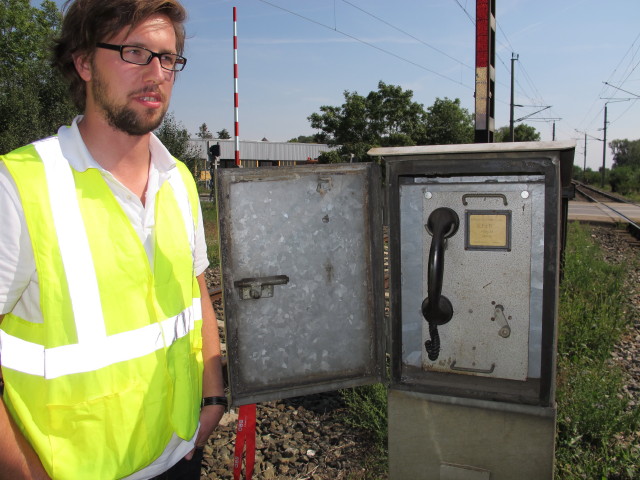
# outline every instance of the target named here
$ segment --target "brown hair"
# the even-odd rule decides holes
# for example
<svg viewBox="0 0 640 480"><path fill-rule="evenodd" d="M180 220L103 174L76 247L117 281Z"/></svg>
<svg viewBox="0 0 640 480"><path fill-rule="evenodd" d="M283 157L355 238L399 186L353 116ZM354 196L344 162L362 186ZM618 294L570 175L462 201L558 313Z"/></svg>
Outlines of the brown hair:
<svg viewBox="0 0 640 480"><path fill-rule="evenodd" d="M86 85L75 69L73 54L93 55L96 43L108 38L126 27L133 29L150 16L156 14L165 14L173 24L176 36L176 53L182 54L184 50L185 35L184 24L187 12L178 0L68 0L63 7L64 16L60 35L54 43L52 63L68 81L72 99L79 111L84 111L86 100Z"/></svg>

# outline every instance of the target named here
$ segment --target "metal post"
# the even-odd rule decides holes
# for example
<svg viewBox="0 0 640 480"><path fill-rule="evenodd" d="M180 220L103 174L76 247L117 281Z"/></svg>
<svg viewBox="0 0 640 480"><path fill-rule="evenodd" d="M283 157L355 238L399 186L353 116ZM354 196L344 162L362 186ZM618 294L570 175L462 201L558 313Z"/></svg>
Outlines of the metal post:
<svg viewBox="0 0 640 480"><path fill-rule="evenodd" d="M587 148L587 135L585 131L584 138L584 159L583 170L582 181L585 182L586 176L586 168Z"/></svg>
<svg viewBox="0 0 640 480"><path fill-rule="evenodd" d="M519 59L519 55L512 53L511 64L511 86L510 109L510 141L513 142L515 141L514 126L514 69L515 61Z"/></svg>
<svg viewBox="0 0 640 480"><path fill-rule="evenodd" d="M475 88L475 143L490 143L494 141L495 85L495 30L496 26L495 15L495 0L476 0L476 43Z"/></svg>
<svg viewBox="0 0 640 480"><path fill-rule="evenodd" d="M604 188L605 178L605 168L606 150L606 146L607 124L607 105L605 102L604 111L604 126L603 133L604 131L603 140L603 159L601 177L601 188Z"/></svg>

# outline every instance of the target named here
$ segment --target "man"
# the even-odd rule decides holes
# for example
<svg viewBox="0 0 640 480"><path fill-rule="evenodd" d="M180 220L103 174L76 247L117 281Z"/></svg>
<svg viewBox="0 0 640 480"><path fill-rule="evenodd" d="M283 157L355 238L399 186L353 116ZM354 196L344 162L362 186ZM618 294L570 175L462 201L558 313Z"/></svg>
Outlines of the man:
<svg viewBox="0 0 640 480"><path fill-rule="evenodd" d="M74 101L83 114L55 135L0 157L0 358L5 387L0 409L0 478L108 479L199 478L202 448L222 416L225 405L217 325L203 274L208 264L197 189L185 166L175 160L152 133L166 113L176 75L187 63L183 53L185 9L175 0L77 0L67 5L60 38L56 43L54 63L69 80Z"/></svg>

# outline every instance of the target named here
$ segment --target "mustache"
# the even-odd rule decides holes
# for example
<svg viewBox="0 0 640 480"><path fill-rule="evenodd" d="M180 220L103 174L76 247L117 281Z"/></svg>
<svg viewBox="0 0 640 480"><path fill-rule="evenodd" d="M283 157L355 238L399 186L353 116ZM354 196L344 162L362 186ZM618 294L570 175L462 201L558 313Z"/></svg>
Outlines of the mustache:
<svg viewBox="0 0 640 480"><path fill-rule="evenodd" d="M146 94L150 94L148 93L159 95L162 101L166 101L166 96L162 93L158 86L152 85L150 86L146 86L130 93L130 96L136 96Z"/></svg>

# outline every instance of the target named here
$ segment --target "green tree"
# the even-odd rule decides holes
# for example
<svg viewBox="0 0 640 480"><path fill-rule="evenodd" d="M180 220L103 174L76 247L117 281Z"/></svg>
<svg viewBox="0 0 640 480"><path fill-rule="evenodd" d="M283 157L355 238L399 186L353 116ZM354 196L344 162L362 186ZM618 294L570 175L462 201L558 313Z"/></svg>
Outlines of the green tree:
<svg viewBox="0 0 640 480"><path fill-rule="evenodd" d="M368 160L366 153L372 146L389 146L414 145L424 138L425 111L422 105L412 101L413 91L403 91L400 87L386 84L380 80L378 90L371 92L365 97L356 92L344 91L345 102L340 106L320 106L320 112L311 114L308 118L312 127L320 131L315 137L317 142L340 146L339 154L344 158L350 158L352 153L359 160Z"/></svg>
<svg viewBox="0 0 640 480"><path fill-rule="evenodd" d="M219 139L231 139L231 137L228 131L224 128L223 129L217 132L216 133L216 137Z"/></svg>
<svg viewBox="0 0 640 480"><path fill-rule="evenodd" d="M636 168L628 165L626 166L618 166L609 170L608 180L612 192L627 196L640 190L640 168Z"/></svg>
<svg viewBox="0 0 640 480"><path fill-rule="evenodd" d="M202 123L204 124L200 125L199 130L195 135L201 139L209 139L213 138L213 134L209 131L207 126L206 123Z"/></svg>
<svg viewBox="0 0 640 480"><path fill-rule="evenodd" d="M315 135L307 136L301 135L297 137L289 140L288 139L288 143L317 143Z"/></svg>
<svg viewBox="0 0 640 480"><path fill-rule="evenodd" d="M187 130L182 123L176 120L173 112L168 112L165 116L162 123L154 133L161 140L164 145L172 155L185 163L193 174L194 178L198 179L203 166L200 164L202 160L199 150L189 142L190 136Z"/></svg>
<svg viewBox="0 0 640 480"><path fill-rule="evenodd" d="M403 91L400 86L388 85L383 82L379 82L377 91L370 92L366 100L371 123L372 134L379 137L381 146L400 146L414 145L421 142L425 137L425 123L427 116L422 105L412 101L413 92L411 90Z"/></svg>
<svg viewBox="0 0 640 480"><path fill-rule="evenodd" d="M624 139L620 140L613 140L609 144L613 154L613 164L608 176L607 180L611 187L612 191L626 196L630 196L640 192L640 140L631 140Z"/></svg>
<svg viewBox="0 0 640 480"><path fill-rule="evenodd" d="M628 166L636 168L640 168L640 140L631 141L626 139L621 140L614 140L609 143L609 147L611 148L613 155L613 168Z"/></svg>
<svg viewBox="0 0 640 480"><path fill-rule="evenodd" d="M427 110L426 121L426 133L425 144L433 145L452 144L460 144L473 143L474 139L474 127L472 115L465 109L461 107L460 99L451 100L445 97L444 99L437 98L432 106Z"/></svg>
<svg viewBox="0 0 640 480"><path fill-rule="evenodd" d="M584 173L584 177L582 180L586 183L592 185L596 185L600 183L601 179L601 173L600 168L597 172L593 170L589 167L588 166L586 170Z"/></svg>
<svg viewBox="0 0 640 480"><path fill-rule="evenodd" d="M536 141L540 141L541 137L539 132L532 126L525 124L519 124L514 127L514 141L517 142ZM495 131L494 138L494 142L510 142L510 126L504 126Z"/></svg>
<svg viewBox="0 0 640 480"><path fill-rule="evenodd" d="M70 123L77 112L70 100L65 82L51 66L49 62L52 40L60 30L61 15L53 1L44 0L39 8L31 6L29 0L0 0L0 92L0 153L4 153L43 137L54 134L61 125Z"/></svg>

